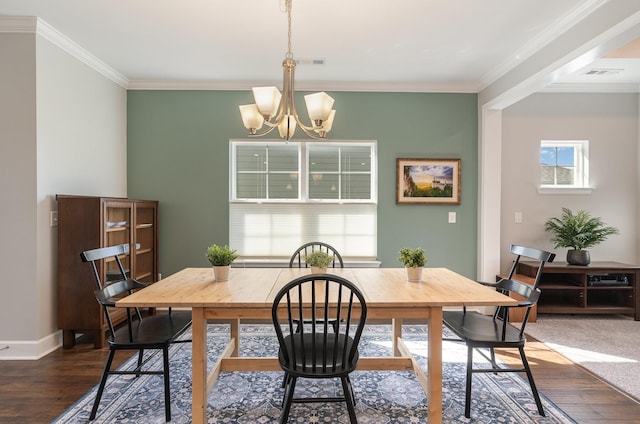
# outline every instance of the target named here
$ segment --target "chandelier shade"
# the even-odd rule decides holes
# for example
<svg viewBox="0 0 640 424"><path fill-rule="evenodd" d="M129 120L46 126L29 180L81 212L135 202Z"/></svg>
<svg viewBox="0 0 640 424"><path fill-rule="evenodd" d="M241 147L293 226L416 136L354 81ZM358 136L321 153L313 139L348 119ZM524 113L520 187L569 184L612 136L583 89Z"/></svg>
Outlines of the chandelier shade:
<svg viewBox="0 0 640 424"><path fill-rule="evenodd" d="M283 68L283 93L279 91L277 87L256 87L252 88L255 104L239 106L243 124L249 131L250 136L263 136L277 128L281 138L288 140L293 136L298 126L306 135L312 138L326 138L326 134L331 130L335 118L334 99L324 92L310 94L304 96L310 122L309 126L302 122L296 110L295 101L295 70L296 64L291 51L291 0L285 0L288 23L288 50L282 64ZM261 131L263 126L267 127Z"/></svg>
<svg viewBox="0 0 640 424"><path fill-rule="evenodd" d="M257 108L267 121L273 116L275 115L279 107L282 95L278 89L272 86L273 87L255 87L252 89Z"/></svg>
<svg viewBox="0 0 640 424"><path fill-rule="evenodd" d="M309 118L313 121L323 121L327 120L332 110L334 99L329 96L324 92L319 92L321 93L317 93L304 96L308 112Z"/></svg>
<svg viewBox="0 0 640 424"><path fill-rule="evenodd" d="M259 110L256 104L250 104L248 105L243 105L239 106L243 123L246 128L252 128L254 131L262 128L264 119Z"/></svg>

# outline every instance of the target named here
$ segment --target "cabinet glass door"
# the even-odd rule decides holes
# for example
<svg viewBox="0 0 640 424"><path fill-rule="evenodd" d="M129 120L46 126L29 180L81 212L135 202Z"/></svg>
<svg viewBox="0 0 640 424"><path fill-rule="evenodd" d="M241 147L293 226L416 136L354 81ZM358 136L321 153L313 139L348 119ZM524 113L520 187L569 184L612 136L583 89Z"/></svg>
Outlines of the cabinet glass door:
<svg viewBox="0 0 640 424"><path fill-rule="evenodd" d="M135 233L134 237L137 248L135 251L134 260L135 275L133 277L139 281L148 283L157 281L155 258L156 242L156 230L157 210L154 203L137 202L134 207L135 221Z"/></svg>
<svg viewBox="0 0 640 424"><path fill-rule="evenodd" d="M105 233L104 237L105 243L105 247L126 244L130 247L131 243L132 208L130 203L123 202L121 203L115 202L105 203ZM120 271L115 260L105 261L105 272L104 281L108 282L113 281L118 281L122 279ZM132 262L131 264L130 254L121 255L120 259L125 270L127 278L132 276L130 274Z"/></svg>

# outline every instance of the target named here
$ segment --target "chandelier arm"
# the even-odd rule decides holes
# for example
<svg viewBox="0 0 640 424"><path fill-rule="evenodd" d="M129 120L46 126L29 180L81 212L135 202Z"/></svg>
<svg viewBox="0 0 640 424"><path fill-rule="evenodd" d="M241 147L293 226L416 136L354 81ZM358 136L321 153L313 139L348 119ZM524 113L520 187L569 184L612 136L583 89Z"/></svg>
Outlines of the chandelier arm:
<svg viewBox="0 0 640 424"><path fill-rule="evenodd" d="M249 134L249 137L261 137L268 134L276 128L278 127L276 126L269 125L268 128L260 132L256 131L255 133L251 134Z"/></svg>
<svg viewBox="0 0 640 424"><path fill-rule="evenodd" d="M317 129L321 129L321 127L316 127L312 125L310 126L303 123L297 112L295 100L295 71L296 65L294 59L285 59L283 62L283 71L284 75L283 82L284 82L283 89L284 92L282 104L281 103L282 108L278 112L278 118L280 114L287 115L292 115L299 126L306 134L315 138L321 138L312 135L313 130Z"/></svg>
<svg viewBox="0 0 640 424"><path fill-rule="evenodd" d="M325 139L325 137L319 134L313 133L315 132L311 130L306 127L305 127L300 124L301 126L302 131L308 136L311 138L316 139Z"/></svg>
<svg viewBox="0 0 640 424"><path fill-rule="evenodd" d="M294 118L299 126L304 129L310 131L318 129L317 130L323 129L320 127L309 126L303 123L298 116L296 112L294 115Z"/></svg>

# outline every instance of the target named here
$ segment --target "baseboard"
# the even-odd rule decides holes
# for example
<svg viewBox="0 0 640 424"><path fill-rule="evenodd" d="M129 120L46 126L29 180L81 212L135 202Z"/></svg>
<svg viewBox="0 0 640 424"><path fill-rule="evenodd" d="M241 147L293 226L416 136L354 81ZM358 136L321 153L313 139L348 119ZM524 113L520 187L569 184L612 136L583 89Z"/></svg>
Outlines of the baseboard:
<svg viewBox="0 0 640 424"><path fill-rule="evenodd" d="M62 331L57 331L39 340L31 341L0 341L0 360L36 360L40 359L58 348L62 345Z"/></svg>

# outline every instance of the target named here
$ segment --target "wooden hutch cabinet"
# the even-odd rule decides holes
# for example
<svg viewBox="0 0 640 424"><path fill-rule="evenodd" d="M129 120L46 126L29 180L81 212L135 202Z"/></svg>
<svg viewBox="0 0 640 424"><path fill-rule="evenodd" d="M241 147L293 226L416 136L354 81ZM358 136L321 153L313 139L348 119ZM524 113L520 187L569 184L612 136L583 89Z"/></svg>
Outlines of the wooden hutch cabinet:
<svg viewBox="0 0 640 424"><path fill-rule="evenodd" d="M95 348L105 346L106 318L93 293L97 288L90 264L82 262L79 254L85 250L122 244L128 244L130 253L121 258L124 267L127 271L127 276L146 283L158 281L157 201L115 198L63 195L57 195L58 209L58 327L63 330L63 347L68 348L74 346L76 333L93 333ZM101 281L107 284L111 281L121 279L115 261L105 261L98 266ZM120 322L125 319L124 313L111 315L114 322Z"/></svg>
<svg viewBox="0 0 640 424"><path fill-rule="evenodd" d="M633 316L635 320L640 320L640 297L638 293L638 288L640 273L640 266L631 265L614 262L592 262L587 266L576 266L561 262L545 263L540 281L538 285L542 293L537 304L537 313L576 314L620 314ZM517 274L534 278L537 268L537 263L522 261L518 264Z"/></svg>

